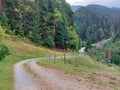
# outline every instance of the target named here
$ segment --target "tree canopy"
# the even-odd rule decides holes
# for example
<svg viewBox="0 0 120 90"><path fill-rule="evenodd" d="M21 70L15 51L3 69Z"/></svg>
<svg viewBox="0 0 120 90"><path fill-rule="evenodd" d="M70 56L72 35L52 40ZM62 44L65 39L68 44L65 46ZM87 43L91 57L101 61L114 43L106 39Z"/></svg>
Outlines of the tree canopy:
<svg viewBox="0 0 120 90"><path fill-rule="evenodd" d="M22 37L26 37L36 44L38 45L42 45L51 48L55 47L60 48L68 49L68 48L72 49L76 49L77 47L78 41L78 37L76 33L76 31L74 27L73 16L73 12L72 12L70 7L69 4L66 3L65 0L5 0L4 9L2 15L0 15L0 21L2 26L5 27L6 27L10 28L5 31L8 33L10 33L21 36ZM76 43L73 43L74 42Z"/></svg>

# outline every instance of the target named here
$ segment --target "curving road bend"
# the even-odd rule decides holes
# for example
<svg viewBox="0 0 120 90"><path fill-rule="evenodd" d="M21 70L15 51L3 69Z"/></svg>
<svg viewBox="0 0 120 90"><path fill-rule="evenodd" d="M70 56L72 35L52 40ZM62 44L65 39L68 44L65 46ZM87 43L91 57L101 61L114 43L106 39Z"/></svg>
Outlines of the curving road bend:
<svg viewBox="0 0 120 90"><path fill-rule="evenodd" d="M15 63L14 70L14 78L15 80L14 85L14 89L17 90L39 90L38 86L36 85L38 84L33 83L32 78L30 75L30 74L27 73L24 67L24 64L28 63L28 62L32 60L27 60L25 61L20 62L16 64Z"/></svg>
<svg viewBox="0 0 120 90"><path fill-rule="evenodd" d="M15 78L14 86L14 90L114 90L110 88L105 88L104 86L104 88L88 83L86 82L88 82L86 78L83 78L83 76L73 75L65 73L65 72L54 69L43 67L36 64L37 61L45 58L39 58L41 59L35 58L37 59L31 59L19 62L16 65L15 63L14 70L14 80Z"/></svg>
<svg viewBox="0 0 120 90"><path fill-rule="evenodd" d="M82 87L76 82L68 77L67 74L64 73L57 70L43 67L36 64L36 62L39 60L37 59L29 59L31 60L27 60L17 63L16 65L15 63L14 70L14 79L15 77L14 88L16 90L83 90L83 88L84 87ZM80 89L81 87L82 89Z"/></svg>

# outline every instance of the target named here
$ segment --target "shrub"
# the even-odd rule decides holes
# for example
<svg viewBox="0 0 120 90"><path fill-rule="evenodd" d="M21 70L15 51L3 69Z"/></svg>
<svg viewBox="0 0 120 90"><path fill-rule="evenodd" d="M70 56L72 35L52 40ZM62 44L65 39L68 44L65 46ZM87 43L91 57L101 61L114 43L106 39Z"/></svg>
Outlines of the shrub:
<svg viewBox="0 0 120 90"><path fill-rule="evenodd" d="M0 61L8 55L10 55L10 51L8 47L4 45L3 45L0 50Z"/></svg>
<svg viewBox="0 0 120 90"><path fill-rule="evenodd" d="M47 36L49 37L46 37L43 45L47 46L45 47L53 48L55 44L54 41L53 37L51 36Z"/></svg>
<svg viewBox="0 0 120 90"><path fill-rule="evenodd" d="M120 65L120 56L118 55L113 55L110 61L112 63L117 64L115 65Z"/></svg>
<svg viewBox="0 0 120 90"><path fill-rule="evenodd" d="M1 25L0 26L0 38L3 38L5 35L5 33Z"/></svg>

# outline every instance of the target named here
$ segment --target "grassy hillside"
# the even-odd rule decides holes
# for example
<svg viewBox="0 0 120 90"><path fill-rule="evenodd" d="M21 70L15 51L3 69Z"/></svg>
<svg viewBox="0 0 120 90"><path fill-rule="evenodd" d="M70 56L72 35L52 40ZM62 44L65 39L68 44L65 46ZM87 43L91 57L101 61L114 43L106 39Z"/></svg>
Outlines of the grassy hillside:
<svg viewBox="0 0 120 90"><path fill-rule="evenodd" d="M113 72L120 74L119 69L120 71L120 67L116 66L115 65L113 70L110 66L109 66L106 64L102 62L97 62L99 61L94 60L90 57L87 55L82 56L78 56L77 59L75 55L71 55L73 56L66 59L66 63L64 66L64 62L62 61L64 61L63 57L59 59L56 60L56 64L53 63L53 60L49 60L49 61L47 60L39 61L38 64L48 67L54 68L58 69L63 70L66 72L73 73L82 73L92 71L97 71L106 72L104 73L108 72L112 73ZM77 61L78 62L78 66L76 68L76 59Z"/></svg>
<svg viewBox="0 0 120 90"><path fill-rule="evenodd" d="M13 90L13 86L12 88L14 80L13 75L13 66L16 62L30 58L34 58L46 56L46 52L49 53L51 53L52 56L52 51L47 49L43 47L37 47L28 41L24 41L14 36L7 36L6 38L0 41L1 42L0 44L3 45L3 44L8 46L11 52L11 55L10 55L4 59L5 60L0 61L0 90Z"/></svg>
<svg viewBox="0 0 120 90"><path fill-rule="evenodd" d="M76 75L81 78L83 79L79 79L84 81L86 81L84 82L91 84L92 82L92 85L97 85L99 87L106 87L106 86L113 89L110 90L119 90L120 88L120 67L116 66L115 65L113 70L112 67L110 67L104 63L100 62L98 62L94 60L88 56L87 55L81 56L79 56L77 60L78 60L77 63L78 61L78 65L76 68L76 57L73 57L73 54L72 57L66 59L66 63L64 66L63 59L63 58L57 60L55 65L53 62L53 60L47 60L39 61L38 64L44 66L60 70L66 75L71 73ZM87 82L86 80L87 78Z"/></svg>
<svg viewBox="0 0 120 90"><path fill-rule="evenodd" d="M1 45L3 45L3 44L8 46L11 52L11 55L10 55L0 62L0 90L13 90L13 86L12 88L14 82L13 71L13 67L16 62L27 59L32 58L43 57L49 54L51 54L53 57L53 51L45 48L43 47L38 47L33 44L32 43L28 41L24 41L14 36L9 36L2 40L1 41ZM72 53L71 57L67 58L66 61L66 65L63 64L63 57L56 60L56 64L53 63L53 60L48 60L50 61L44 60L37 63L39 64L47 67L54 68L61 70L64 70L66 74L67 73L79 74L88 75L87 77L92 81L92 79L96 80L98 84L100 83L104 84L106 82L102 82L97 79L99 78L96 78L96 75L100 75L100 77L106 78L103 76L109 76L109 80L110 79L105 85L108 85L113 86L114 83L114 86L118 86L120 82L117 79L117 78L120 74L119 72L120 68L116 66L115 67L114 69L110 69L112 68L103 63L98 62L94 60L88 56L87 55L81 56L78 57L78 67L76 67L76 57L73 57L77 55L73 54ZM111 82L111 79L115 79L114 81L112 80ZM57 54L59 54L58 52Z"/></svg>

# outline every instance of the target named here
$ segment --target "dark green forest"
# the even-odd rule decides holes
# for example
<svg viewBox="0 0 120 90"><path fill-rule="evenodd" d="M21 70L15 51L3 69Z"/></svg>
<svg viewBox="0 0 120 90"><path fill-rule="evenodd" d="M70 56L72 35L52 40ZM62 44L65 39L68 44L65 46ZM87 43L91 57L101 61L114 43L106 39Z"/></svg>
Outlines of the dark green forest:
<svg viewBox="0 0 120 90"><path fill-rule="evenodd" d="M120 31L119 27L120 19L119 21L120 17L120 9L116 8L109 8L104 6L94 5L89 5L85 7L79 6L80 7L76 12L75 10L74 17L75 23L78 29L79 36L80 36L82 40L90 44L95 43L102 40L110 38L114 33L115 35L119 33Z"/></svg>
<svg viewBox="0 0 120 90"><path fill-rule="evenodd" d="M77 27L77 31L79 35L84 43L83 44L86 48L86 50L88 54L89 55L97 60L106 60L104 61L108 63L109 61L108 62L109 58L111 63L120 64L120 9L118 8L109 8L104 6L96 5L89 5L84 7L82 6L72 6L73 11L75 11L74 15L74 19L76 27ZM94 46L92 46L93 44L107 39L110 39L100 48L98 48ZM75 9L78 8L77 10Z"/></svg>
<svg viewBox="0 0 120 90"><path fill-rule="evenodd" d="M42 45L49 48L53 48L54 47L62 49L76 49L78 46L78 36L75 29L73 19L73 12L72 12L70 7L69 4L66 3L65 0L5 0L4 3L4 10L3 8L2 13L0 16L0 23L2 27L6 30L5 32L9 34L13 34L23 38L27 38L33 42L37 45Z"/></svg>

